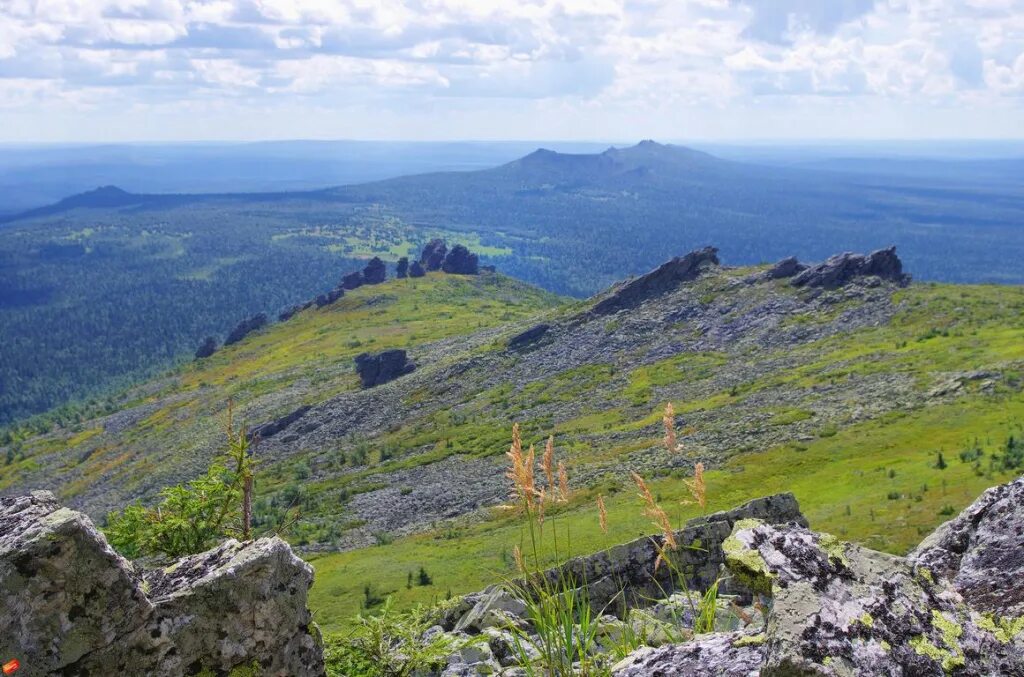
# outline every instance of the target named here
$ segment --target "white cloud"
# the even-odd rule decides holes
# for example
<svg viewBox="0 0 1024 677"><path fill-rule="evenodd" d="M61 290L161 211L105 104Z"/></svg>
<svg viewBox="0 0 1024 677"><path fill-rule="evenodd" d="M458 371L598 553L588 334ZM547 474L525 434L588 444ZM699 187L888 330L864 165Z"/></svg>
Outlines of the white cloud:
<svg viewBox="0 0 1024 677"><path fill-rule="evenodd" d="M870 96L923 110L932 107L1018 106L1024 86L1024 0L537 0L7 0L0 4L0 93L8 93L3 110L22 110L19 119L45 119L48 111L81 104L102 112L104 99L121 111L173 104L200 110L225 95L218 109L237 105L239 114L250 115L281 106L282 96L301 95L306 106L386 109L396 118L428 110L492 119L495 99L524 102L516 111L544 100L543 111L618 119L629 112L639 121L685 106L699 111L750 110L770 101L778 110L807 108L808 97L817 97L825 107Z"/></svg>

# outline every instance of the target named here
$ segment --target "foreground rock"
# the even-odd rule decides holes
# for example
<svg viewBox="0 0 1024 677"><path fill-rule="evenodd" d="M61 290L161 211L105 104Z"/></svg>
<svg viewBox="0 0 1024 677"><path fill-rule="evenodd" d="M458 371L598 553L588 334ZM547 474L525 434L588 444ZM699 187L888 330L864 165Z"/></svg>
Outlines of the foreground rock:
<svg viewBox="0 0 1024 677"><path fill-rule="evenodd" d="M676 619L692 625L691 602L696 599L674 590L674 582L668 566L655 567L658 551L655 539L643 537L607 550L574 559L544 573L554 587L566 579L587 583L582 591L596 616L602 616L599 648L609 649L614 637L630 630L647 634L652 641L690 632L686 627L669 628ZM529 628L527 606L499 585L481 592L467 595L446 611L435 631L452 633L456 638L477 637L487 650L467 656L464 651L452 657L442 676L496 674L515 674L516 652L511 648L517 643L510 630L513 626ZM681 549L674 558L678 567L687 571L690 585L701 590L714 583L727 559L723 545L737 523L756 518L772 523L807 525L793 494L780 494L754 500L734 509L691 520L674 535L680 544L700 546ZM723 601L751 596L742 586L733 586L726 582L720 588ZM732 617L731 606L723 605L722 618Z"/></svg>
<svg viewBox="0 0 1024 677"><path fill-rule="evenodd" d="M907 557L922 571L928 571L931 576L948 579L969 604L981 611L1012 618L1024 618L1024 477L1011 483L990 489L956 518L941 526Z"/></svg>
<svg viewBox="0 0 1024 677"><path fill-rule="evenodd" d="M724 547L731 573L750 588L771 598L764 632L731 635L711 634L685 644L637 651L615 668L616 676L717 674L806 675L1024 675L1024 621L1019 617L1022 583L1020 579L1023 480L987 492L958 518L943 526L907 559L875 552L793 524L781 526L750 520L737 523Z"/></svg>
<svg viewBox="0 0 1024 677"><path fill-rule="evenodd" d="M19 659L26 674L141 675L227 674L234 670L270 675L323 675L322 649L306 603L306 593L312 582L312 568L293 554L287 544L275 537L242 544L231 540L206 553L182 559L164 570L141 572L114 552L87 516L59 506L49 492L37 492L29 496L0 498L0 645L0 656Z"/></svg>

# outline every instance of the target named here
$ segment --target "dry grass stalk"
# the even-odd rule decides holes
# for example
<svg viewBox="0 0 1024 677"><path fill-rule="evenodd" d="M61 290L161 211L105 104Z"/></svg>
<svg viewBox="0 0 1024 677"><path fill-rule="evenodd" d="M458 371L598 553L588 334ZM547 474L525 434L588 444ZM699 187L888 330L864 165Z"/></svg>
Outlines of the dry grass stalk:
<svg viewBox="0 0 1024 677"><path fill-rule="evenodd" d="M607 513L603 495L598 494L597 503L600 527L603 533L607 534L608 532Z"/></svg>
<svg viewBox="0 0 1024 677"><path fill-rule="evenodd" d="M536 507L538 526L542 528L544 523L545 515L545 489L541 488L537 494Z"/></svg>
<svg viewBox="0 0 1024 677"><path fill-rule="evenodd" d="M675 417L674 408L671 402L668 402L665 407L663 418L663 423L665 431L664 443L667 450L671 453L677 452L677 441L675 429Z"/></svg>
<svg viewBox="0 0 1024 677"><path fill-rule="evenodd" d="M554 450L553 435L548 438L545 446L545 450L542 459L542 466L547 482L548 493L552 492L555 484L554 469Z"/></svg>
<svg viewBox="0 0 1024 677"><path fill-rule="evenodd" d="M678 545L667 513L658 505L642 477L633 471L632 476L640 491L640 496L646 504L644 514L652 519L654 525L662 531L663 542L659 550L659 556L655 563L656 570L665 556L666 551L677 549Z"/></svg>
<svg viewBox="0 0 1024 677"><path fill-rule="evenodd" d="M559 461L557 474L558 478L558 485L559 501L564 503L569 501L570 497L570 492L568 480L567 470L564 462Z"/></svg>
<svg viewBox="0 0 1024 677"><path fill-rule="evenodd" d="M706 487L704 479L704 466L702 462L698 462L695 467L693 480L685 480L685 484L694 500L692 501L698 504L702 510L706 510Z"/></svg>
<svg viewBox="0 0 1024 677"><path fill-rule="evenodd" d="M517 545L514 546L513 555L515 560L516 566L520 573L526 573L526 566L524 558L520 547Z"/></svg>
<svg viewBox="0 0 1024 677"><path fill-rule="evenodd" d="M511 494L513 499L522 502L527 509L531 508L537 496L534 478L535 460L535 450L532 445L528 453L523 454L519 425L514 423L512 432L513 438L510 450L506 454L510 460L510 466L505 476L511 480L513 487Z"/></svg>

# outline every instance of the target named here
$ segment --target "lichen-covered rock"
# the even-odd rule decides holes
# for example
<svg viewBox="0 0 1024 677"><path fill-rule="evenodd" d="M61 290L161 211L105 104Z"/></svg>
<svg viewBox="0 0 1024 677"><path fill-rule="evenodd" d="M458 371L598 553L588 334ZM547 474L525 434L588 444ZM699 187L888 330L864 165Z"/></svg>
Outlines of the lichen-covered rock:
<svg viewBox="0 0 1024 677"><path fill-rule="evenodd" d="M605 315L635 306L647 299L666 293L675 288L683 282L695 279L707 268L719 265L716 248L708 247L688 253L681 257L676 257L648 273L632 280L627 281L615 287L610 295L600 301L593 307L592 312L597 315Z"/></svg>
<svg viewBox="0 0 1024 677"><path fill-rule="evenodd" d="M691 642L655 648L646 647L638 650L614 666L613 673L616 677L691 677L699 675L712 675L724 677L754 677L760 675L765 653L763 642L756 637L737 633L708 635Z"/></svg>
<svg viewBox="0 0 1024 677"><path fill-rule="evenodd" d="M408 361L406 351L399 349L390 349L377 354L363 353L354 358L357 372L360 377L361 383L364 388L370 388L390 381L415 370L415 364Z"/></svg>
<svg viewBox="0 0 1024 677"><path fill-rule="evenodd" d="M231 540L211 551L181 560L164 570L141 573L113 551L88 517L59 506L50 494L38 491L30 496L0 498L0 644L0 656L19 659L25 674L137 675L227 674L237 669L263 675L322 675L324 670L318 635L305 603L313 571L280 539L263 539L243 544Z"/></svg>
<svg viewBox="0 0 1024 677"><path fill-rule="evenodd" d="M730 569L743 582L772 596L765 635L762 675L940 675L962 670L964 674L1024 674L1024 658L1016 641L1002 637L945 582L921 575L907 559L873 551L794 525L768 525L756 520L738 521L724 548Z"/></svg>
<svg viewBox="0 0 1024 677"><path fill-rule="evenodd" d="M58 671L87 662L90 654L119 637L125 637L144 625L153 612L153 606L143 593L140 580L130 563L117 555L86 516L58 505L50 492L34 492L29 496L0 499L0 657L20 659L26 670L40 675Z"/></svg>
<svg viewBox="0 0 1024 677"><path fill-rule="evenodd" d="M942 525L907 557L925 575L950 580L958 592L976 609L1010 619L1024 618L1024 477L988 490L958 516Z"/></svg>
<svg viewBox="0 0 1024 677"><path fill-rule="evenodd" d="M595 611L623 615L622 605L629 607L646 606L672 592L675 584L671 570L667 567L654 567L659 553L658 542L648 536L600 552L570 560L562 566L545 572L552 585L564 580L586 582L588 600ZM790 492L752 500L732 510L715 513L691 520L675 533L676 541L684 546L672 554L673 560L680 569L687 571L688 582L693 589L704 590L716 581L727 558L722 545L730 535L735 523L754 518L770 523L807 525L795 498ZM723 594L734 589L733 581L724 581L721 587Z"/></svg>
<svg viewBox="0 0 1024 677"><path fill-rule="evenodd" d="M894 282L901 285L909 282L909 276L903 273L902 264L894 246L865 255L846 252L831 257L824 262L812 266L797 274L791 281L792 286L832 289L840 287L859 277L873 277Z"/></svg>

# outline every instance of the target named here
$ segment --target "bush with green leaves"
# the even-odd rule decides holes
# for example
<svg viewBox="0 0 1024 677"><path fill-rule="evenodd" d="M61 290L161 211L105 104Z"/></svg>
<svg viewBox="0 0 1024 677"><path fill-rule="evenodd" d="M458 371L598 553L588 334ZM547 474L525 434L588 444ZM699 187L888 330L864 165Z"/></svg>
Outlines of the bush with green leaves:
<svg viewBox="0 0 1024 677"><path fill-rule="evenodd" d="M206 474L188 483L167 487L160 492L160 500L155 506L147 507L139 503L126 507L123 511L109 514L105 533L110 543L123 555L130 558L153 556L176 558L205 551L226 538L235 537L245 540L251 538L251 502L254 461L250 453L250 441L244 429L235 430L229 406L227 429L227 452L210 466Z"/></svg>
<svg viewBox="0 0 1024 677"><path fill-rule="evenodd" d="M418 607L408 612L395 612L392 607L392 599L388 598L376 615L358 615L353 631L343 635L328 637L325 643L325 658L328 675L336 675L370 677L406 677L442 667L449 656L478 639L458 639L440 632L426 639L423 633L436 622L427 609Z"/></svg>

